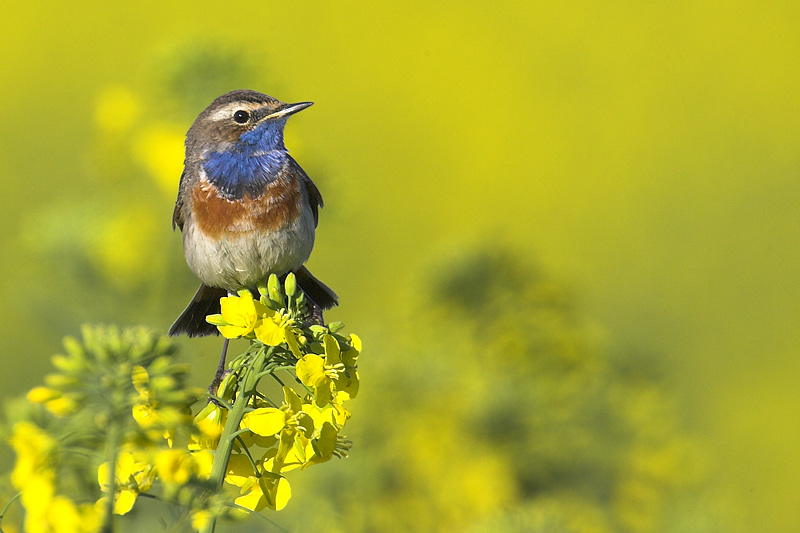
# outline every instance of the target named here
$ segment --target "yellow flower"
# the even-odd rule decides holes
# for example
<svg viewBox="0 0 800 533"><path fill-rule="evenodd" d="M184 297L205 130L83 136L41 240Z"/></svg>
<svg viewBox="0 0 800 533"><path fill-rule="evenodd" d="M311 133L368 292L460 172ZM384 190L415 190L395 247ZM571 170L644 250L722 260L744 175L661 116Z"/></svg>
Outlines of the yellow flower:
<svg viewBox="0 0 800 533"><path fill-rule="evenodd" d="M53 455L57 446L57 442L39 428L29 422L21 422L14 425L9 441L17 453L17 462L11 476L12 484L22 492L21 501L25 509L25 518L24 531L31 533L76 533L98 531L101 524L102 508L94 505L86 505L76 506L69 498L55 493L56 472L52 469Z"/></svg>
<svg viewBox="0 0 800 533"><path fill-rule="evenodd" d="M227 418L228 411L211 402L206 405L206 407L197 414L194 420L195 425L203 435L199 438L192 436L189 448L193 450L208 449L215 449Z"/></svg>
<svg viewBox="0 0 800 533"><path fill-rule="evenodd" d="M17 459L11 475L11 480L16 489L23 490L36 476L40 476L50 471L53 455L58 443L42 430L32 423L26 421L16 423L12 429L12 434L9 441L17 455Z"/></svg>
<svg viewBox="0 0 800 533"><path fill-rule="evenodd" d="M102 507L94 504L83 504L79 506L67 497L60 495L56 495L47 501L45 507L39 511L31 512L30 508L26 508L24 531L28 533L93 533L99 531L102 524Z"/></svg>
<svg viewBox="0 0 800 533"><path fill-rule="evenodd" d="M350 391L355 392L357 388L357 380L355 389L349 378L342 381L342 375L347 373L347 369L342 361L340 348L338 342L332 335L327 334L322 338L325 352L325 359L315 354L307 354L299 360L296 366L296 374L303 384L314 389L314 401L320 407L327 406L336 396L336 384L341 381ZM355 380L355 372L353 368L351 376Z"/></svg>
<svg viewBox="0 0 800 533"><path fill-rule="evenodd" d="M187 415L174 407L157 404L155 392L153 390L153 382L158 383L158 379L151 381L147 370L143 366L135 365L132 370L132 383L138 394L134 399L135 403L132 408L132 415L134 419L152 441L162 438L166 439L170 447L175 433L175 428L186 422Z"/></svg>
<svg viewBox="0 0 800 533"><path fill-rule="evenodd" d="M276 346L284 342L285 336L283 328L270 317L266 317L255 330L256 337L265 344L272 346Z"/></svg>
<svg viewBox="0 0 800 533"><path fill-rule="evenodd" d="M262 321L256 326L255 331L256 338L270 346L276 346L287 340L287 334L290 324L290 318L282 313L266 308L265 312L262 316Z"/></svg>
<svg viewBox="0 0 800 533"><path fill-rule="evenodd" d="M314 440L315 446L313 447L314 451L314 455L304 464L304 468L313 464L318 464L330 460L335 452L338 438L338 430L334 425L329 422L324 422L319 432L319 436Z"/></svg>
<svg viewBox="0 0 800 533"><path fill-rule="evenodd" d="M257 447L265 449L274 448L278 440L277 435L262 436L253 432L245 432L239 435L241 441L237 440L234 444L234 451L241 451L242 444L246 449L252 449L253 447Z"/></svg>
<svg viewBox="0 0 800 533"><path fill-rule="evenodd" d="M121 451L118 456L114 477L115 477L114 514L125 514L131 510L139 493L149 490L155 478L154 467L147 462L138 461L131 452ZM98 469L98 481L101 488L104 492L109 492L112 488L108 486L109 462L104 462Z"/></svg>
<svg viewBox="0 0 800 533"><path fill-rule="evenodd" d="M259 478L251 477L248 481L242 488L242 495L234 501L236 504L254 511L259 511L266 507L278 511L283 509L286 505L291 497L291 489L287 480L283 477L279 477L275 479L263 477Z"/></svg>
<svg viewBox="0 0 800 533"><path fill-rule="evenodd" d="M341 405L329 404L325 407L320 407L309 398L304 402L290 387L284 387L285 401L281 410L285 417L285 422L279 434L279 442L277 449L273 447L267 451L262 459L264 471L274 474L281 474L287 471L328 461L334 454L347 455L338 449L338 432L351 414ZM265 431L274 431L279 425L279 417L273 409L264 413L275 419L270 427Z"/></svg>
<svg viewBox="0 0 800 533"><path fill-rule="evenodd" d="M312 418L315 428L321 428L325 422L330 423L337 427L341 428L349 418L350 414L343 406L335 404L330 404L325 407L320 407L314 404L308 403L302 404L302 411L306 413Z"/></svg>
<svg viewBox="0 0 800 533"><path fill-rule="evenodd" d="M82 516L77 506L68 498L64 496L56 496L52 501L48 510L49 523L53 526L52 532L75 533L81 531Z"/></svg>
<svg viewBox="0 0 800 533"><path fill-rule="evenodd" d="M196 467L196 473L198 478L203 479L209 479L211 472L214 458L214 454L208 450L201 450L192 454Z"/></svg>
<svg viewBox="0 0 800 533"><path fill-rule="evenodd" d="M155 463L159 478L166 483L181 485L185 484L192 478L195 468L195 463L191 453L185 451L174 449L167 449L158 453Z"/></svg>
<svg viewBox="0 0 800 533"><path fill-rule="evenodd" d="M149 402L150 396L149 375L146 369L140 365L134 365L131 371L131 380L135 389L139 394L139 400Z"/></svg>
<svg viewBox="0 0 800 533"><path fill-rule="evenodd" d="M192 528L197 531L201 531L207 528L212 518L211 512L207 510L200 510L198 511L193 511L191 514L191 522Z"/></svg>
<svg viewBox="0 0 800 533"><path fill-rule="evenodd" d="M356 398L359 388L359 377L356 368L357 359L361 351L362 347L360 338L354 334L350 334L350 341L351 347L345 351L341 353L341 361L345 368L345 371L341 372L336 381L336 387L338 392L337 399L340 401Z"/></svg>
<svg viewBox="0 0 800 533"><path fill-rule="evenodd" d="M40 531L44 532L49 530L47 516L49 510L53 499L55 495L55 488L54 483L55 473L49 470L35 473L25 481L25 485L21 491L21 501L26 511L25 531L32 532L36 532Z"/></svg>
<svg viewBox="0 0 800 533"><path fill-rule="evenodd" d="M137 402L132 409L132 415L141 428L147 430L155 426L159 423L159 418L156 410L151 401L152 396L149 385L149 376L146 369L141 366L137 365L132 368L132 383L138 393L138 397L134 400Z"/></svg>
<svg viewBox="0 0 800 533"><path fill-rule="evenodd" d="M160 452L156 457L155 465L159 478L166 483L178 485L183 485L193 478L200 479L209 479L214 456L210 450L203 450L196 452L190 452L186 450L167 449Z"/></svg>
<svg viewBox="0 0 800 533"><path fill-rule="evenodd" d="M225 481L233 485L241 487L248 477L254 475L254 471L251 463L245 454L232 454L229 459L226 472Z"/></svg>
<svg viewBox="0 0 800 533"><path fill-rule="evenodd" d="M217 326L221 334L225 337L231 339L242 337L252 338L252 332L268 309L263 303L254 300L249 290L241 290L237 296L224 297L220 299L221 307L221 314L208 316L206 321Z"/></svg>
<svg viewBox="0 0 800 533"><path fill-rule="evenodd" d="M325 406L330 403L332 397L332 393L331 389L333 382L326 372L324 359L316 354L307 354L296 363L296 374L303 384L314 390L314 401L319 406Z"/></svg>
<svg viewBox="0 0 800 533"><path fill-rule="evenodd" d="M265 468L276 473L280 473L297 468L306 468L311 465L325 462L331 459L337 449L339 427L329 421L323 421L314 432L309 434L299 431L290 431L282 432L281 437L291 442L291 446L280 448L275 457L265 462Z"/></svg>
<svg viewBox="0 0 800 533"><path fill-rule="evenodd" d="M280 510L284 508L291 496L291 490L288 482L283 477L269 472L260 467L258 472L254 471L253 466L244 454L233 454L230 458L226 475L226 482L241 488L240 495L235 501L236 504L256 512L268 507L274 510Z"/></svg>

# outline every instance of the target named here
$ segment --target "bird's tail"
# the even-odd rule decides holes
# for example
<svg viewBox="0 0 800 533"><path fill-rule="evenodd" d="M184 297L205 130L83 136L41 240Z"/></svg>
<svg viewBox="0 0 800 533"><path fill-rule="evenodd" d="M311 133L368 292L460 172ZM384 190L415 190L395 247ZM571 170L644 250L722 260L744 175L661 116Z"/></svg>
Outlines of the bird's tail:
<svg viewBox="0 0 800 533"><path fill-rule="evenodd" d="M312 275L306 267L302 265L295 273L298 286L302 289L306 296L310 299L322 309L330 309L338 304L338 297L333 290Z"/></svg>
<svg viewBox="0 0 800 533"><path fill-rule="evenodd" d="M206 322L206 316L220 313L220 298L227 296L227 290L201 285L191 301L182 313L170 328L168 334L172 336L185 334L191 337L219 334L217 327Z"/></svg>
<svg viewBox="0 0 800 533"><path fill-rule="evenodd" d="M182 313L170 328L168 334L174 336L185 334L191 337L213 335L219 335L217 327L210 324L206 321L206 316L220 313L220 299L229 293L224 289L201 285L191 301ZM330 288L316 278L303 266L295 272L297 284L311 301L312 305L316 305L321 310L330 309L338 304L338 297ZM251 289L254 295L258 294L255 289ZM321 312L319 318L321 322Z"/></svg>

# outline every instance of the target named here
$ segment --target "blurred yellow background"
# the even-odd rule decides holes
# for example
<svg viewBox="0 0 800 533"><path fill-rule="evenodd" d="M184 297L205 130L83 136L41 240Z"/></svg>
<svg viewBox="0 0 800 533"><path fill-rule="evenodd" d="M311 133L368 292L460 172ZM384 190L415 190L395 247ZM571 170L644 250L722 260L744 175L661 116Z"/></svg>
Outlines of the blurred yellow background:
<svg viewBox="0 0 800 533"><path fill-rule="evenodd" d="M310 269L338 292L343 305L329 314L363 337L362 395L353 405L353 457L320 474L342 495L316 494L322 482L299 485L286 513L272 516L289 529L298 528L313 501L322 530L523 530L533 523L543 531L800 531L800 398L798 394L800 191L800 8L796 2L496 2L396 3L142 2L134 4L11 2L0 19L0 212L4 311L0 384L5 398L18 395L39 382L63 335L77 333L80 322L144 323L165 331L196 288L169 220L182 164L181 140L195 116L218 94L248 87L290 102L312 100L317 104L289 121L286 144L326 197ZM553 416L542 426L527 422L571 404L557 399L569 383L503 335L528 333L529 308L563 311L564 325L543 328L558 338L574 339L582 377L613 400L602 414ZM504 380L523 365L540 397L525 404L525 437L507 435L501 420L488 440L470 433L469 413L480 398L533 398ZM219 340L181 340L199 384L212 375ZM667 448L689 446L692 469L659 454L636 456L637 446L656 440ZM638 417L661 428L660 436L612 440L622 421ZM508 282L487 300L449 295L492 278ZM535 442L566 451L586 426L594 429L580 452L530 457ZM388 467L407 460L411 481L389 480ZM632 374L648 376L646 391L630 395ZM581 516L582 523L546 522L553 516ZM358 486L378 487L361 507ZM537 472L560 461L567 465L540 479ZM525 507L525 519L507 518Z"/></svg>

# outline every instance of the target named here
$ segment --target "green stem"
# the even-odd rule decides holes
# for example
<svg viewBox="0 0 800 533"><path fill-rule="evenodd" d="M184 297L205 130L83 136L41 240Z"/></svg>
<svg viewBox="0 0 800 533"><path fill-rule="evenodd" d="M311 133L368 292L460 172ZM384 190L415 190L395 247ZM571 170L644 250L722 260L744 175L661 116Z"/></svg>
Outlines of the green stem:
<svg viewBox="0 0 800 533"><path fill-rule="evenodd" d="M249 400L249 396L245 390L242 390L236 399L231 410L228 415L226 422L215 453L210 476L209 481L214 490L218 492L222 486L235 439L236 438L232 435L238 431L241 420L245 413ZM204 533L213 533L216 523L216 517L214 517L204 529Z"/></svg>
<svg viewBox="0 0 800 533"><path fill-rule="evenodd" d="M121 437L122 431L120 424L112 420L107 432L105 458L109 466L107 470L107 476L105 483L108 490L107 498L105 502L105 506L103 524L101 531L104 533L111 533L113 530L113 514L116 492L116 463L118 455L119 442Z"/></svg>
<svg viewBox="0 0 800 533"><path fill-rule="evenodd" d="M221 406L228 410L232 410L232 406L230 404L220 397L216 395L211 393L207 393L206 396L210 399L216 402Z"/></svg>
<svg viewBox="0 0 800 533"><path fill-rule="evenodd" d="M21 497L22 493L18 492L11 498L9 500L5 505L0 513L0 523L1 523L7 511L11 504L19 498ZM1 528L0 531L2 531Z"/></svg>
<svg viewBox="0 0 800 533"><path fill-rule="evenodd" d="M258 382L257 375L260 371L266 357L265 353L261 351L256 356L254 361L245 368L240 381L241 385L239 392L229 413L215 453L209 480L212 488L218 492L222 487L235 440L239 433L239 427ZM202 533L213 533L216 525L216 517L213 517Z"/></svg>
<svg viewBox="0 0 800 533"><path fill-rule="evenodd" d="M273 373L270 373L271 377L273 377L283 388L285 385L285 384L278 376Z"/></svg>

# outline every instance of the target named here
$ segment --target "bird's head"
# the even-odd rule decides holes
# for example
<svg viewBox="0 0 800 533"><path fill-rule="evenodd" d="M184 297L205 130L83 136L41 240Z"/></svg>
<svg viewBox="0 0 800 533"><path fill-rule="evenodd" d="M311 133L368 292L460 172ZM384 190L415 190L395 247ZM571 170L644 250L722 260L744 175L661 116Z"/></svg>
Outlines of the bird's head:
<svg viewBox="0 0 800 533"><path fill-rule="evenodd" d="M187 134L187 155L194 155L202 158L207 153L233 151L241 153L261 153L277 150L284 151L283 132L287 120L289 116L310 106L313 102L304 102L287 104L265 94L249 90L237 90L218 97L199 115Z"/></svg>

